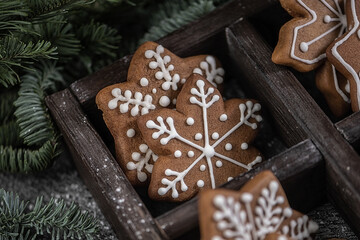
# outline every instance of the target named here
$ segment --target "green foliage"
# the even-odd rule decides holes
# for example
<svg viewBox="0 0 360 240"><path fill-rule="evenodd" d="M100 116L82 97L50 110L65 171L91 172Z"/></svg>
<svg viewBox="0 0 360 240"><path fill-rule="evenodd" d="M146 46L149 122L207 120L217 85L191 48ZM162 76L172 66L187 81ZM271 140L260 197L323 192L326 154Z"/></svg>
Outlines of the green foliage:
<svg viewBox="0 0 360 240"><path fill-rule="evenodd" d="M39 69L36 69L23 76L19 91L19 97L14 104L16 108L15 115L17 118L17 122L20 128L20 137L24 139L24 143L28 145L28 146L41 145L46 141L54 137L55 131L50 117L46 109L44 99L47 94L57 90L56 84L64 85L65 84L61 74L60 74L59 69L55 67L55 63L42 63Z"/></svg>
<svg viewBox="0 0 360 240"><path fill-rule="evenodd" d="M152 27L148 31L144 36L139 42L140 44L146 41L153 41L158 39L168 34L197 19L214 10L215 8L213 0L199 0L195 1L187 0L176 0L172 1L167 1L160 5L157 11L153 15L151 22Z"/></svg>
<svg viewBox="0 0 360 240"><path fill-rule="evenodd" d="M28 203L20 200L19 196L11 192L7 192L0 188L0 240L11 239L34 239L38 236L45 236L54 240L57 239L84 239L82 238L93 239L92 235L98 231L98 225L97 220L86 211L84 212L76 205L73 203L69 206L66 205L63 200L57 201L52 199L47 203L43 203L43 197L38 197L32 210L28 210Z"/></svg>

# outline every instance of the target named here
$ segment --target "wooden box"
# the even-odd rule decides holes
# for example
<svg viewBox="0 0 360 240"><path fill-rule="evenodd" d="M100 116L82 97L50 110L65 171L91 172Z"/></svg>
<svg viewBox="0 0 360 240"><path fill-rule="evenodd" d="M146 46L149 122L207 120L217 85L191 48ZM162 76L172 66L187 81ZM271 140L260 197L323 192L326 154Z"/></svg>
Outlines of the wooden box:
<svg viewBox="0 0 360 240"><path fill-rule="evenodd" d="M287 146L279 152L273 150L271 145L264 144L266 160L248 173L239 176L224 185L225 188L238 189L250 178L264 169L271 169L282 182L293 208L303 211L308 211L317 206L327 197L332 201L356 233L360 233L360 159L358 151L360 135L360 113L355 113L339 121L333 119L322 99L313 94L314 80L306 75L292 72L287 68L273 64L271 60L272 49L276 41L279 28L287 16L281 8L276 0L236 0L228 3L201 19L173 33L158 41L162 45L181 57L185 57L202 53L214 54L225 62L224 66L231 77L247 91L247 95L259 99L265 110L265 122L272 131L271 139L278 139ZM119 82L125 81L131 56L126 56L101 70L72 84L69 88L48 97L46 102L71 152L79 172L119 238L124 239L175 239L196 228L198 224L197 198L181 204L160 203L148 200L145 189L134 189L127 180L113 156L113 141L95 104L95 97L98 91L104 87ZM231 82L224 90L231 91Z"/></svg>

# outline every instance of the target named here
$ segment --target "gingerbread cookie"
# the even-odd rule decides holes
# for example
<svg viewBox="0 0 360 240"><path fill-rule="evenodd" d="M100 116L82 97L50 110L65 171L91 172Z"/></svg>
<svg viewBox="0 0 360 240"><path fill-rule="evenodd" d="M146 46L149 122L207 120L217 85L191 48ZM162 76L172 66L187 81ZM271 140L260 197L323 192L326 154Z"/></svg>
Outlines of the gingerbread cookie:
<svg viewBox="0 0 360 240"><path fill-rule="evenodd" d="M344 116L345 114L349 112L350 108L349 82L342 74L338 72L332 64L326 61L324 65L319 68L316 73L316 82L317 88L321 91L325 98L330 109L335 116L338 117Z"/></svg>
<svg viewBox="0 0 360 240"><path fill-rule="evenodd" d="M192 197L201 189L214 188L230 180L235 176L247 171L262 160L261 154L251 144L257 133L258 124L262 119L259 114L260 104L252 100L232 99L224 102L218 90L214 87L200 75L195 74L189 77L178 97L176 110L168 109L160 109L144 116L139 117L137 122L145 141L159 157L154 167L149 188L149 196L155 200L183 201Z"/></svg>
<svg viewBox="0 0 360 240"><path fill-rule="evenodd" d="M285 193L276 177L269 171L263 171L242 187L241 191L235 191L223 189L209 190L200 193L199 202L199 211L200 229L202 240L248 239L256 240L265 239L296 239L300 240L305 239L311 239L311 235L317 231L318 225L306 216L290 208Z"/></svg>
<svg viewBox="0 0 360 240"><path fill-rule="evenodd" d="M353 0L348 0L346 3L346 10L348 25L348 29L346 33L341 37L335 40L328 48L326 53L329 60L336 68L340 72L349 80L350 84L350 92L351 106L353 111L359 111L360 95L360 80L359 76L360 68L360 62L359 58L360 54L360 18L359 20L360 12L360 2Z"/></svg>
<svg viewBox="0 0 360 240"><path fill-rule="evenodd" d="M203 74L215 87L223 82L224 71L218 61L213 56L203 55L185 58L185 59L180 58L161 46L153 42L147 42L138 48L131 61L126 82L106 87L99 92L96 97L96 102L99 108L103 113L103 117L106 124L114 138L116 151L116 158L131 183L135 185L139 185L148 183L152 169L157 157L145 143L142 138L137 126L136 120L139 116L144 115L158 108L169 107L174 106L178 94L187 77L194 72Z"/></svg>
<svg viewBox="0 0 360 240"><path fill-rule="evenodd" d="M347 24L343 9L345 0L280 0L282 6L294 19L286 23L280 30L278 43L272 55L272 59L274 63L290 66L301 72L305 72L310 71L318 67L326 56L325 51L334 39L342 35L346 29Z"/></svg>

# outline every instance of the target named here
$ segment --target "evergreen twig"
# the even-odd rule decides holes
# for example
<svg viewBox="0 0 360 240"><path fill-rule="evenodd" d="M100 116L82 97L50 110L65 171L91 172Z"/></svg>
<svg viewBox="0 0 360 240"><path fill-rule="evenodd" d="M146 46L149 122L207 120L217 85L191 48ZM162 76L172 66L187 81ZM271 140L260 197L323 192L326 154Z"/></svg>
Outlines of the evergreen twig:
<svg viewBox="0 0 360 240"><path fill-rule="evenodd" d="M19 196L11 192L7 192L0 188L0 240L4 239L34 239L38 236L51 236L51 240L64 239L84 239L82 238L93 239L92 235L98 231L98 221L86 211L84 212L76 205L73 203L68 207L63 200L57 201L55 199L51 199L48 203L43 203L43 198L41 197L37 198L33 210L27 210L28 203L24 201L20 200Z"/></svg>

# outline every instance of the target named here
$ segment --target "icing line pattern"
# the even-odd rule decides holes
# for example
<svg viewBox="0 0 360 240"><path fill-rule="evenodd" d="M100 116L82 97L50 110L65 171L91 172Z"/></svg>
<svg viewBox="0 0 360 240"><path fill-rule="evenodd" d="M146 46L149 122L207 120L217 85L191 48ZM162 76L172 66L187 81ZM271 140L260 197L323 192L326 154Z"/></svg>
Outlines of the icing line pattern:
<svg viewBox="0 0 360 240"><path fill-rule="evenodd" d="M321 34L317 37L307 42L301 42L299 46L302 52L307 52L310 45L319 40L325 36L339 28L340 28L340 33L343 33L346 28L346 16L342 11L339 5L338 0L333 0L336 6L336 10L332 7L324 0L320 0L324 5L327 8L334 14L338 17L332 18L327 14L324 18L324 23L340 22L333 27L325 32ZM298 3L310 13L312 17L311 21L299 26L295 27L294 30L293 41L290 54L292 58L301 62L308 64L313 64L325 58L326 54L324 53L313 59L309 60L301 58L295 55L295 50L296 46L295 46L299 30L308 26L312 24L316 21L318 17L315 11L310 8L301 0L297 0Z"/></svg>
<svg viewBox="0 0 360 240"><path fill-rule="evenodd" d="M260 197L256 200L251 193L242 193L238 200L231 196L226 196L219 194L213 198L213 204L216 209L213 215L213 220L215 221L217 229L222 233L222 236L213 236L212 240L232 239L243 240L260 240L265 238L267 234L277 232L284 234L296 239L312 238L309 236L318 229L318 225L312 221L305 215L294 220L291 220L289 225L283 225L284 221L292 216L293 212L291 208L280 206L285 202L285 198L278 194L279 184L275 181L271 181L268 186L262 189ZM256 201L254 212L251 207L252 201Z"/></svg>
<svg viewBox="0 0 360 240"><path fill-rule="evenodd" d="M241 103L239 106L240 116L239 122L229 130L214 143L210 146L209 139L209 134L207 114L207 109L220 99L220 95L212 95L214 92L214 88L209 87L205 93L205 85L204 81L198 80L196 83L198 89L192 87L191 91L192 97L190 97L190 102L201 107L202 111L203 119L204 146L201 146L181 136L177 131L172 117L168 117L164 120L160 115L156 119L157 123L151 120L146 121L146 128L159 130L152 134L152 139L157 139L162 135L167 134L167 136L160 139L161 145L166 145L170 140L175 139L190 146L191 147L202 152L190 166L181 172L174 171L170 169L165 169L165 175L175 179L171 180L164 178L160 182L166 186L159 188L158 193L160 195L164 195L171 189L173 198L177 198L179 194L176 188L177 183L180 183L181 191L185 192L188 188L184 180L185 177L201 159L206 159L211 182L211 187L215 189L215 179L213 171L213 167L212 158L215 157L228 162L245 169L250 170L254 164L261 162L262 158L258 155L255 160L247 165L237 161L217 152L216 147L241 126L246 125L254 129L257 129L257 124L248 122L252 118L259 122L262 120L261 116L254 114L262 108L258 103L254 104L250 101L247 101L246 104Z"/></svg>
<svg viewBox="0 0 360 240"><path fill-rule="evenodd" d="M360 103L360 90L359 85L360 87L360 81L358 73L355 70L349 63L345 61L341 55L339 53L337 49L349 39L352 35L357 34L357 30L359 27L359 20L357 15L356 12L355 0L349 0L351 5L350 4L353 18L354 24L351 29L345 36L345 37L335 43L334 47L331 50L331 51L333 55L346 69L352 76L354 80L357 87L357 102Z"/></svg>
<svg viewBox="0 0 360 240"><path fill-rule="evenodd" d="M216 88L218 83L219 84L223 83L223 77L225 73L224 69L220 67L218 68L216 68L216 62L215 58L211 56L207 56L205 60L200 63L200 68L195 68L193 71L193 73L203 75L203 72L205 72L206 78L209 82L210 81Z"/></svg>

